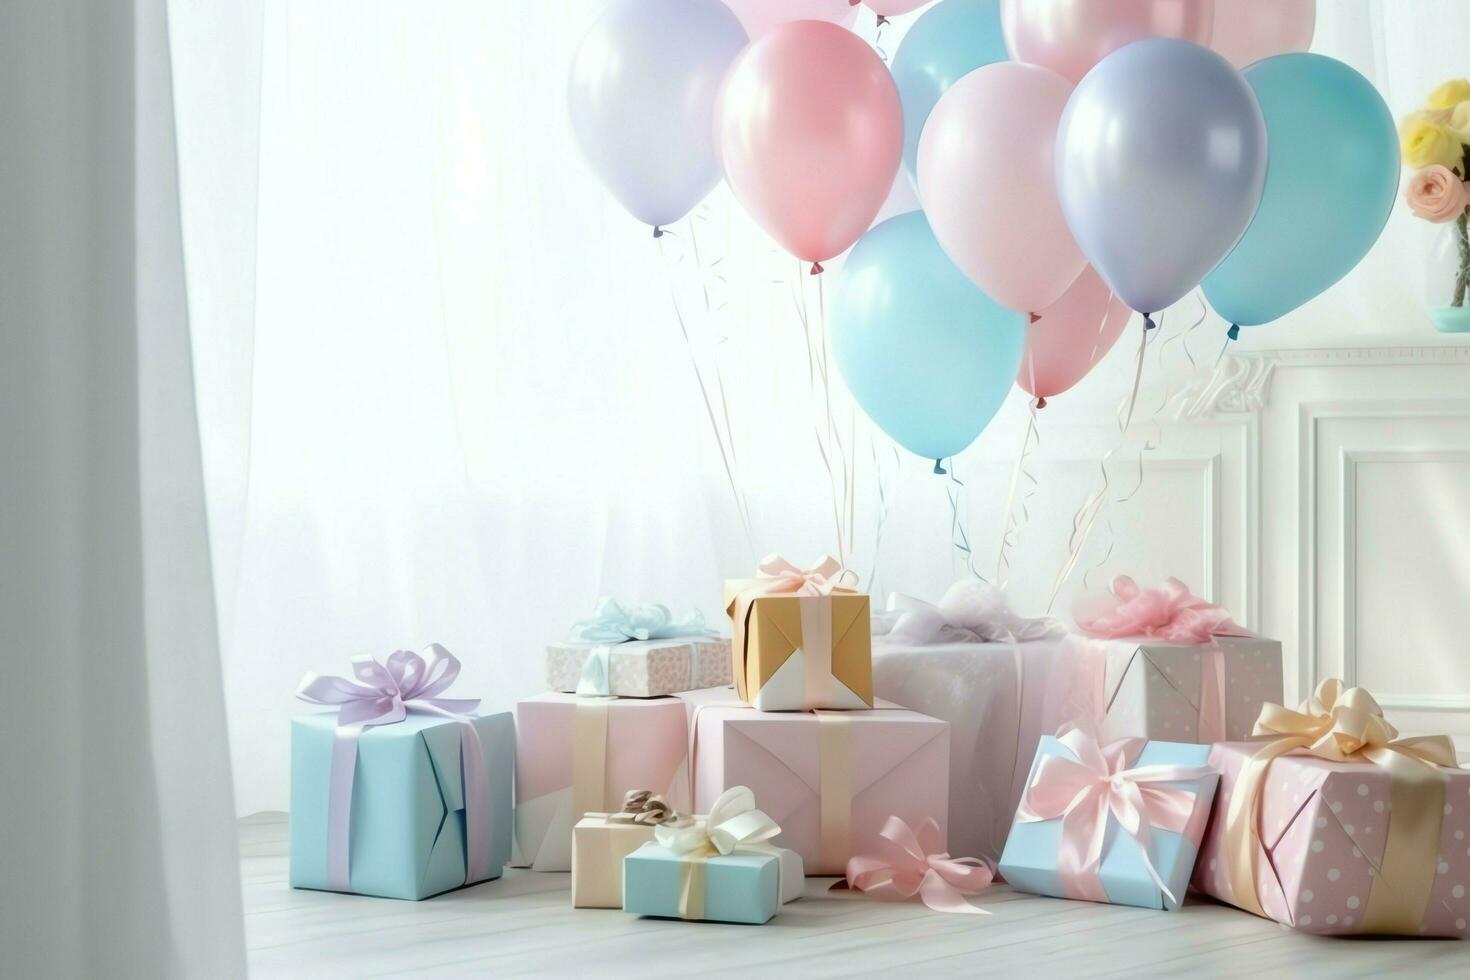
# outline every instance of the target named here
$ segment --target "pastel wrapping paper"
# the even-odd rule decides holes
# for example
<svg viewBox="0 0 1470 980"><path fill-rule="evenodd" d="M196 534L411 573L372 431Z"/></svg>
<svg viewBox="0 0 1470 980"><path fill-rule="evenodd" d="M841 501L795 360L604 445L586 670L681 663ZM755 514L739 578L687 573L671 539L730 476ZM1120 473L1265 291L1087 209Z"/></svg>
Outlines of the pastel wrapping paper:
<svg viewBox="0 0 1470 980"><path fill-rule="evenodd" d="M570 871L572 828L586 812L617 812L628 790L647 789L665 797L678 810L688 812L687 721L684 703L674 698L634 699L582 698L562 693L550 693L517 702L516 848L511 864L540 871Z"/></svg>
<svg viewBox="0 0 1470 980"><path fill-rule="evenodd" d="M742 784L753 789L763 808L783 829L773 843L798 852L809 875L843 875L850 856L874 852L889 816L898 816L914 827L930 816L944 833L948 820L949 724L882 701L871 711L761 712L739 702L727 688L682 694L681 698L690 705L695 808L707 809L726 788Z"/></svg>
<svg viewBox="0 0 1470 980"><path fill-rule="evenodd" d="M788 849L778 848L777 855L739 852L707 858L704 862L701 921L759 924L769 921L784 903L800 897L805 876L800 856ZM624 861L624 910L635 914L678 919L682 876L687 872L680 857L652 842L631 853Z"/></svg>
<svg viewBox="0 0 1470 980"><path fill-rule="evenodd" d="M1210 771L1189 779L1153 785L1186 792L1188 809L1174 829L1156 824L1147 829L1148 850L1122 828L1116 814L1105 809L1101 813L1107 827L1095 822L1086 831L1104 830L1098 868L1084 889L1066 873L1066 819L1029 820L1020 810L999 864L999 873L1016 889L1056 897L1081 898L1155 909L1177 909L1183 896L1210 813L1218 777ZM1118 768L1138 770L1159 766L1197 769L1206 765L1210 747L1150 741L1137 748L1129 747ZM1062 740L1049 736L1042 739L1026 785L1036 783L1044 761L1051 758L1074 762L1080 757ZM1156 870L1159 880L1155 882L1149 866Z"/></svg>
<svg viewBox="0 0 1470 980"><path fill-rule="evenodd" d="M830 556L803 570L775 555L761 561L759 578L726 581L725 599L732 626L732 673L737 694L759 710L864 709L873 706L869 597L839 584L847 572Z"/></svg>
<svg viewBox="0 0 1470 980"><path fill-rule="evenodd" d="M353 893L403 899L423 899L465 884L466 813L462 782L460 725L455 720L410 709L402 722L365 728L359 737L351 806L350 883ZM329 890L327 833L331 767L337 727L335 711L292 718L291 761L290 880L293 887ZM497 877L511 855L512 773L516 755L514 726L509 712L471 717L482 746L483 772L490 794L491 877Z"/></svg>
<svg viewBox="0 0 1470 980"><path fill-rule="evenodd" d="M571 866L571 897L573 908L623 908L623 859L654 838L654 827L650 825L610 822L610 814L592 813L583 817L574 827Z"/></svg>
<svg viewBox="0 0 1470 980"><path fill-rule="evenodd" d="M607 693L614 696L644 698L670 695L692 690L731 684L730 640L718 637L700 638L678 638L635 640L614 644L586 642L572 640L547 644L547 683L550 690L569 693L577 691L589 658L605 657Z"/></svg>

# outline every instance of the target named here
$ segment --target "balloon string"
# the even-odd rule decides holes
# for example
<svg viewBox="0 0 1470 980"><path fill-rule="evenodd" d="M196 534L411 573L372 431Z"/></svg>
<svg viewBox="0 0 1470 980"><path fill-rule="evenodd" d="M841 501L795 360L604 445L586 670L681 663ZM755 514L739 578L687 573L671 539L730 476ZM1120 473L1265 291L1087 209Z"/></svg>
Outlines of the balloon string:
<svg viewBox="0 0 1470 980"><path fill-rule="evenodd" d="M997 562L996 585L1004 590L1008 580L1009 568L1008 551L1018 537L1021 530L1029 521L1029 501L1034 495L1039 485L1027 464L1033 452L1032 441L1034 436L1036 449L1040 449L1041 439L1037 425L1039 396L1029 402L1027 423L1021 449L1012 472L1005 507L1005 518ZM1021 495L1019 521L1015 515L1017 495L1023 483L1027 488Z"/></svg>
<svg viewBox="0 0 1470 980"><path fill-rule="evenodd" d="M869 442L874 467L877 508L873 556L866 585L863 591L873 594L877 579L882 549L883 538L889 511L888 474L879 456L877 436L870 431ZM893 473L895 477L901 466L901 458L897 446L891 446Z"/></svg>
<svg viewBox="0 0 1470 980"><path fill-rule="evenodd" d="M848 454L843 446L832 408L830 377L827 358L824 291L818 278L818 322L813 325L802 274L801 262L797 259L797 275L793 282L792 293L798 319L802 327L807 350L810 385L823 410L824 419L814 421L814 435L820 457L827 475L839 563L847 564L850 520L843 519L851 513L849 505L849 492L852 482L848 477Z"/></svg>
<svg viewBox="0 0 1470 980"><path fill-rule="evenodd" d="M965 523L964 511L968 508L965 501L965 484L957 478L953 457L950 457L947 473L946 490L952 513L951 528L952 545L965 568L972 576L983 579L974 563L974 557Z"/></svg>
<svg viewBox="0 0 1470 980"><path fill-rule="evenodd" d="M1068 548L1068 555L1057 575L1046 606L1046 611L1050 613L1063 586L1077 565L1082 550L1109 498L1110 480L1107 464L1122 448L1134 413L1141 384L1145 355L1149 339L1151 321L1146 316L1136 357L1135 375L1131 391L1120 404L1118 421L1121 437L1119 443L1108 450L1098 462L1102 486L1088 497L1074 514Z"/></svg>
<svg viewBox="0 0 1470 980"><path fill-rule="evenodd" d="M1207 308L1200 291L1196 290L1193 295L1199 305L1199 311L1197 317L1185 330L1166 339L1159 344L1158 371L1167 380L1161 401L1150 417L1152 423L1157 424L1159 416L1173 400L1181 386L1171 382L1165 364L1166 355L1170 344L1177 342L1189 365L1189 371L1182 384L1187 385L1198 370L1198 364L1189 347L1189 338L1204 322L1207 317Z"/></svg>
<svg viewBox="0 0 1470 980"><path fill-rule="evenodd" d="M678 237L664 229L654 240L669 286L671 303L689 355L690 363L697 381L708 419L719 449L727 480L752 560L757 552L748 505L738 474L730 412L724 389L722 378L717 371L720 412L716 412L705 370L701 369L696 347L680 300L678 287L675 280L674 269L683 263L685 256L682 252L671 258L665 246L666 239ZM717 349L712 357L718 366L719 354ZM711 312L707 303L706 310L707 315ZM690 225L692 238L692 218Z"/></svg>
<svg viewBox="0 0 1470 980"><path fill-rule="evenodd" d="M889 22L886 16L879 13L876 18L876 29L874 41L874 47L881 61L886 64L889 62L889 56L883 44L884 38L884 34Z"/></svg>

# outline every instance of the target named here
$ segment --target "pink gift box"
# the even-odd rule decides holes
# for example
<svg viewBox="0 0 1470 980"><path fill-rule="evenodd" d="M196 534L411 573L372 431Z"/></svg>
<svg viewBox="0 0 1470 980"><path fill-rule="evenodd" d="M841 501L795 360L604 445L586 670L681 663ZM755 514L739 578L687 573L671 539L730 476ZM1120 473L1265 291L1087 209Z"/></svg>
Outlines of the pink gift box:
<svg viewBox="0 0 1470 980"><path fill-rule="evenodd" d="M1269 917L1303 931L1325 935L1356 935L1382 860L1391 813L1389 771L1371 764L1333 762L1305 754L1287 754L1271 762L1261 792L1259 819L1260 844L1253 859L1260 903ZM1470 920L1470 770L1443 770L1447 782L1434 883L1417 932L1424 936L1464 937ZM1209 760L1222 773L1213 816L1202 845L1191 884L1198 890L1232 904L1223 827L1240 772L1246 762L1261 746L1254 743L1217 743Z"/></svg>
<svg viewBox="0 0 1470 980"><path fill-rule="evenodd" d="M752 788L761 808L783 828L772 843L798 852L809 875L841 875L853 853L874 853L884 823L895 814L914 827L926 817L935 818L943 834L948 818L949 724L883 701L874 710L817 712L761 712L740 703L730 689L713 689L680 696L691 705L695 812L703 812L728 787L742 785Z"/></svg>
<svg viewBox="0 0 1470 980"><path fill-rule="evenodd" d="M676 698L633 699L581 698L566 693L550 693L518 702L516 709L516 844L511 865L542 871L570 871L572 829L585 812L619 812L626 791L646 789L664 796L678 811L689 811L686 705Z"/></svg>

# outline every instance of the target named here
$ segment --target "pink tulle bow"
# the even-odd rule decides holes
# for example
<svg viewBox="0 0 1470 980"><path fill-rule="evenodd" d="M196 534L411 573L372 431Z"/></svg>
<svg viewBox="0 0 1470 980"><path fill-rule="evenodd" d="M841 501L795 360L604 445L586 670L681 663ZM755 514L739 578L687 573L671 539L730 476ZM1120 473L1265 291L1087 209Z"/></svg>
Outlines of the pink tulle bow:
<svg viewBox="0 0 1470 980"><path fill-rule="evenodd" d="M1206 643L1216 636L1249 636L1248 632L1235 624L1226 610L1192 594L1183 582L1173 577L1165 578L1158 588L1142 589L1130 576L1120 575L1113 580L1110 595L1085 597L1074 608L1074 617L1080 630L1097 638L1147 637L1173 643L1190 644Z"/></svg>
<svg viewBox="0 0 1470 980"><path fill-rule="evenodd" d="M907 900L918 894L928 908L941 912L979 914L990 913L967 902L965 896L977 895L993 882L993 869L974 858L951 858L947 852L940 851L940 830L934 818L925 818L914 831L900 816L890 816L880 833L884 857L854 856L848 862L845 875L848 886L884 900Z"/></svg>
<svg viewBox="0 0 1470 980"><path fill-rule="evenodd" d="M1057 755L1042 758L1018 808L1018 819L1025 821L1063 820L1058 858L1058 875L1068 897L1104 902L1109 899L1098 878L1110 815L1137 842L1149 877L1172 904L1176 900L1151 861L1151 829L1183 833L1192 814L1197 792L1192 788L1163 784L1185 782L1209 775L1209 768L1158 765L1129 768L1129 760L1136 758L1147 740L1135 738L1123 739L1102 747L1093 735L1071 728L1057 737L1074 758Z"/></svg>

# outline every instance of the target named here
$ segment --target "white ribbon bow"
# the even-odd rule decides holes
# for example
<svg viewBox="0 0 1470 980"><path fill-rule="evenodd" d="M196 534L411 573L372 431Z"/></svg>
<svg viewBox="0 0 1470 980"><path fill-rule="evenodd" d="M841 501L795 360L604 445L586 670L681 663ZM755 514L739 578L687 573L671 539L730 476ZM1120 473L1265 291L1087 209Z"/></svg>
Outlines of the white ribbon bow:
<svg viewBox="0 0 1470 980"><path fill-rule="evenodd" d="M886 615L875 623L875 633L886 633L890 640L919 644L947 642L1024 642L1061 636L1066 630L1060 621L1050 618L1029 619L1011 612L1004 592L995 586L975 579L960 580L949 587L937 606L901 593L890 593Z"/></svg>
<svg viewBox="0 0 1470 980"><path fill-rule="evenodd" d="M661 825L654 828L657 843L677 855L692 855L698 853L727 855L737 850L759 850L765 852L773 850L766 842L780 834L782 828L764 812L756 809L754 792L744 785L728 788L717 800L706 818L697 818L693 825L680 827Z"/></svg>

